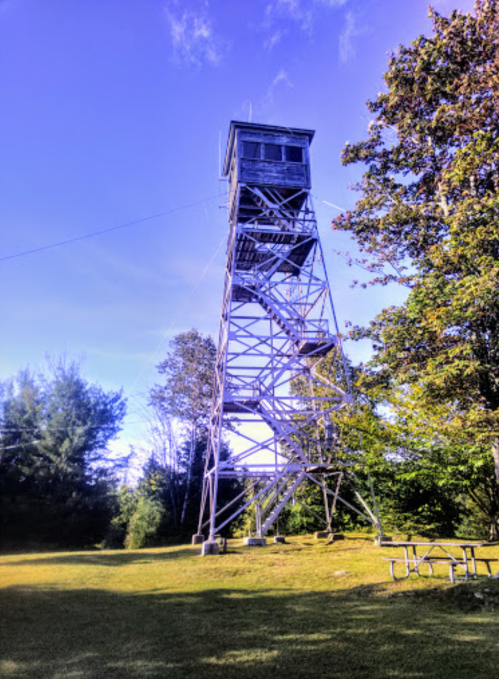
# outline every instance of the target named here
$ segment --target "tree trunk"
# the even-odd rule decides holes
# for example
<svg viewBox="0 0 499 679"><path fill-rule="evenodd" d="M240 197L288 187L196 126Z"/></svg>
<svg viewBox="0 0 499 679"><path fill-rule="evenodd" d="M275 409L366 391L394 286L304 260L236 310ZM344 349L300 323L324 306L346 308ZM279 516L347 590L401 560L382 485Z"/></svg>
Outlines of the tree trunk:
<svg viewBox="0 0 499 679"><path fill-rule="evenodd" d="M496 478L499 487L499 438L493 440L492 447L492 451L493 455ZM498 520L497 514L492 523L490 533L490 537L491 541L496 541L499 539Z"/></svg>
<svg viewBox="0 0 499 679"><path fill-rule="evenodd" d="M492 450L494 462L496 477L496 479L499 485L499 438L493 440L492 446Z"/></svg>
<svg viewBox="0 0 499 679"><path fill-rule="evenodd" d="M180 522L182 526L183 525L190 493L193 460L194 456L194 451L196 439L196 431L194 427L191 431L191 436L186 480L186 487L184 497Z"/></svg>
<svg viewBox="0 0 499 679"><path fill-rule="evenodd" d="M178 529L178 520L177 497L176 499L177 491L177 477L175 473L170 473L169 485L170 489L170 494L172 506L173 522L175 530Z"/></svg>
<svg viewBox="0 0 499 679"><path fill-rule="evenodd" d="M179 491L178 454L176 443L174 440L171 428L170 426L168 431L169 455L169 463L166 461L166 467L169 467L170 471L169 486L172 505L173 521L175 530L177 530L179 526Z"/></svg>

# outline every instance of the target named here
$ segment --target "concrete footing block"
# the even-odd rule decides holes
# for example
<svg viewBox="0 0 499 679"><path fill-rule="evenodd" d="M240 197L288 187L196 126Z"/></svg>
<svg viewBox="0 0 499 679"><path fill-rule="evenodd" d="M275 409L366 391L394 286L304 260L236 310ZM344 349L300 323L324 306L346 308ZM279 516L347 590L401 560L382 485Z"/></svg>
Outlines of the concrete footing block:
<svg viewBox="0 0 499 679"><path fill-rule="evenodd" d="M379 534L381 535L377 535L374 539L374 544L377 546L381 546L385 543L387 543L392 542L393 538L390 536Z"/></svg>
<svg viewBox="0 0 499 679"><path fill-rule="evenodd" d="M329 544L339 541L343 540L345 539L344 534L340 533L329 533L327 537L327 540Z"/></svg>
<svg viewBox="0 0 499 679"><path fill-rule="evenodd" d="M285 537L283 536L274 536L273 541L276 544L285 544L286 542Z"/></svg>
<svg viewBox="0 0 499 679"><path fill-rule="evenodd" d="M314 533L314 537L316 540L323 539L327 539L330 533L328 532L330 531L319 531Z"/></svg>
<svg viewBox="0 0 499 679"><path fill-rule="evenodd" d="M262 546L260 547L266 546L267 543L266 538L252 537L246 537L243 541L246 546Z"/></svg>
<svg viewBox="0 0 499 679"><path fill-rule="evenodd" d="M219 546L217 542L213 541L205 541L202 545L202 549L201 554L202 556L215 555L219 555Z"/></svg>
<svg viewBox="0 0 499 679"><path fill-rule="evenodd" d="M202 544L205 540L205 538L203 534L194 534L192 537L192 545Z"/></svg>

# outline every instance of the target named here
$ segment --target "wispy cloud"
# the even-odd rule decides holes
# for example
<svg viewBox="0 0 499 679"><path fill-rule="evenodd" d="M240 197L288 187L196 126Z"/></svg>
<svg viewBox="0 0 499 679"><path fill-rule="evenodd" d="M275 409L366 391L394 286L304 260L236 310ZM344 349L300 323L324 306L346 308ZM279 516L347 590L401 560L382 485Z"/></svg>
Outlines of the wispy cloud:
<svg viewBox="0 0 499 679"><path fill-rule="evenodd" d="M265 28L269 34L269 38L263 43L267 49L271 49L280 42L287 31L281 27L284 20L293 24L303 31L310 34L312 32L314 25L318 19L321 11L337 9L351 0L270 0L267 4L265 10ZM276 29L276 24L280 25Z"/></svg>
<svg viewBox="0 0 499 679"><path fill-rule="evenodd" d="M264 42L264 48L270 51L281 41L286 32L285 30L281 29L277 29L270 34L268 38Z"/></svg>
<svg viewBox="0 0 499 679"><path fill-rule="evenodd" d="M325 6L330 8L334 8L342 6L346 4L350 0L314 0L315 4Z"/></svg>
<svg viewBox="0 0 499 679"><path fill-rule="evenodd" d="M302 0L271 0L267 5L265 11L266 24L273 28L275 22L287 19L298 24L301 29L306 31L310 31L313 21L313 9L314 2L303 3Z"/></svg>
<svg viewBox="0 0 499 679"><path fill-rule="evenodd" d="M223 43L216 34L211 20L208 15L208 3L199 9L177 9L177 3L171 3L163 10L169 27L174 59L179 66L201 66L205 64L215 66L221 61L223 53Z"/></svg>
<svg viewBox="0 0 499 679"><path fill-rule="evenodd" d="M274 101L282 91L295 87L289 76L288 72L283 68L281 68L267 87L257 99L252 102L247 100L243 102L239 109L234 112L234 119L245 120L249 121L253 120L265 121L269 123L274 122L270 119L274 106Z"/></svg>
<svg viewBox="0 0 499 679"><path fill-rule="evenodd" d="M277 89L281 87L292 88L293 84L290 79L287 73L282 67L275 77L270 85L267 90L264 103L267 104L272 104L274 100L274 96Z"/></svg>
<svg viewBox="0 0 499 679"><path fill-rule="evenodd" d="M353 59L356 55L355 38L362 34L365 30L365 28L359 25L356 16L352 11L347 11L345 19L345 24L339 36L339 57L341 62L345 63Z"/></svg>

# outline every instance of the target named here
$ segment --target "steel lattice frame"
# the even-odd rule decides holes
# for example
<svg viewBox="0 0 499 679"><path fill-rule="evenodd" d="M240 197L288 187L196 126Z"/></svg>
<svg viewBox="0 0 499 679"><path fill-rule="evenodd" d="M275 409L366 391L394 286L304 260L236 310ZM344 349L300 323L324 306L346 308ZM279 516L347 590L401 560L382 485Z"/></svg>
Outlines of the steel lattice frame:
<svg viewBox="0 0 499 679"><path fill-rule="evenodd" d="M347 405L351 400L346 369L310 192L306 189L282 191L272 188L238 183L230 201L230 227L212 409L198 535L209 526L209 541L242 511L254 503L256 512L256 537L263 537L303 482L315 482L322 490L324 505L324 527L329 530L337 499L381 529L375 503L372 510L354 489L363 510L348 503L339 493L341 480L349 477L349 471L333 463L333 452L328 443L331 413ZM218 485L221 478L245 479L246 490L226 506L217 507ZM232 431L245 445L226 462L219 459L225 418L230 418ZM337 351L345 378L342 384L335 384L319 373L320 364L331 351ZM290 385L297 376L308 383L308 393L297 395ZM240 200L255 207L253 214L238 222ZM265 450L271 463L254 462L251 458ZM337 475L334 493L326 485L327 478ZM236 502L242 503L230 514Z"/></svg>

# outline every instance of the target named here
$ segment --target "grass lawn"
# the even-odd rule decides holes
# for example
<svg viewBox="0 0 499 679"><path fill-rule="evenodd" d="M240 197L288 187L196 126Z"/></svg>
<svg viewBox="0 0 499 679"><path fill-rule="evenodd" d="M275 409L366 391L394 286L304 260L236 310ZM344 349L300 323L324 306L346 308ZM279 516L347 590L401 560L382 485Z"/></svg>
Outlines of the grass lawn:
<svg viewBox="0 0 499 679"><path fill-rule="evenodd" d="M472 583L452 586L446 578L448 569L442 565L432 579L412 577L395 583L390 579L388 564L381 559L392 551L375 547L369 537L353 536L332 546L303 537L290 539L289 544L255 548L244 548L239 540L230 541L228 555L200 558L199 547L175 547L135 551L103 551L0 556L0 678L49 678L54 679L188 677L212 679L327 677L383 679L395 678L479 679L499 676L499 581L482 578ZM485 555L499 557L499 548L488 548Z"/></svg>

